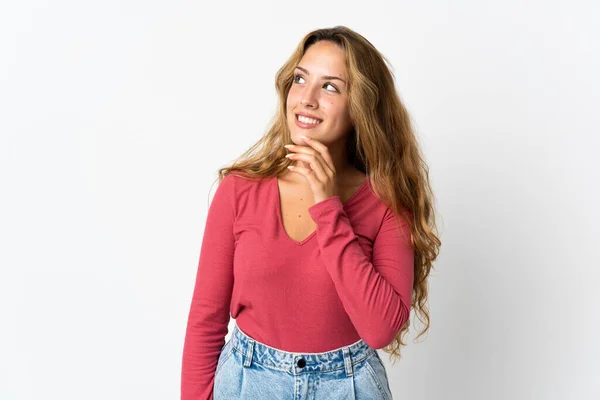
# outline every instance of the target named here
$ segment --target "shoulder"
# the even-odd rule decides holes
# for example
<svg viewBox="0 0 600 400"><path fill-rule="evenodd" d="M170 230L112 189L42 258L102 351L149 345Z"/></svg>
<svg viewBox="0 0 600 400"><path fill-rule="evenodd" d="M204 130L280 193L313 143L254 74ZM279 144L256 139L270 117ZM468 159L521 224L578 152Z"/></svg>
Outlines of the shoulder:
<svg viewBox="0 0 600 400"><path fill-rule="evenodd" d="M252 177L240 171L231 171L224 176L219 185L223 185L231 187L237 187L242 188L246 186L251 186L256 184L265 180L265 178L260 178Z"/></svg>
<svg viewBox="0 0 600 400"><path fill-rule="evenodd" d="M256 193L262 192L270 178L262 178L252 177L238 171L234 171L228 173L222 178L217 190L225 192L232 197L234 201L240 201L240 198L256 197Z"/></svg>
<svg viewBox="0 0 600 400"><path fill-rule="evenodd" d="M252 179L242 171L234 170L230 170L221 180L219 185L223 185L227 187L232 187L238 185L242 185Z"/></svg>

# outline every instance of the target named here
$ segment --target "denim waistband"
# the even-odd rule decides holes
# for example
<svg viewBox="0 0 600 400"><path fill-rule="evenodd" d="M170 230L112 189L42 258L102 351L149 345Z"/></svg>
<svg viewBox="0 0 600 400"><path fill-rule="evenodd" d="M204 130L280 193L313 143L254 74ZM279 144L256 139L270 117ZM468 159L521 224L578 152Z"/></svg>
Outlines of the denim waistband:
<svg viewBox="0 0 600 400"><path fill-rule="evenodd" d="M361 362L376 351L365 343L362 339L352 344L329 351L320 353L297 353L282 351L255 340L243 332L236 324L233 329L230 341L235 350L242 354L244 361L244 366L249 367L253 361L263 366L296 374L319 371L321 372L342 369L346 369L347 375L351 375L353 370L352 366Z"/></svg>

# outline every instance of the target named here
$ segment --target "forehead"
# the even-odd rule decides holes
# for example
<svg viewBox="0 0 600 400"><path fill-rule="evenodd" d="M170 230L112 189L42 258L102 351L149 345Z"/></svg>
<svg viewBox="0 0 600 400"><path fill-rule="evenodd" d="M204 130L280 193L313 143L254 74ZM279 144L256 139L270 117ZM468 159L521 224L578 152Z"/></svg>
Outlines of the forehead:
<svg viewBox="0 0 600 400"><path fill-rule="evenodd" d="M346 63L344 51L336 44L331 42L321 41L310 46L303 56L299 63L300 66L308 70L311 74L324 75L332 75L346 79Z"/></svg>

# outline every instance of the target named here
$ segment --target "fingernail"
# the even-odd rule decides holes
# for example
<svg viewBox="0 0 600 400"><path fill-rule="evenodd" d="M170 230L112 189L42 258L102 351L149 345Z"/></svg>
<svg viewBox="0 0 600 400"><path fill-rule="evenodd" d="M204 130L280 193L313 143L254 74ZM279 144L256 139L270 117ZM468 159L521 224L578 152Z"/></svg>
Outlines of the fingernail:
<svg viewBox="0 0 600 400"><path fill-rule="evenodd" d="M282 147L289 148L293 147L293 145L285 145Z"/></svg>
<svg viewBox="0 0 600 400"><path fill-rule="evenodd" d="M301 138L306 140L310 140L310 138L305 136L301 136Z"/></svg>

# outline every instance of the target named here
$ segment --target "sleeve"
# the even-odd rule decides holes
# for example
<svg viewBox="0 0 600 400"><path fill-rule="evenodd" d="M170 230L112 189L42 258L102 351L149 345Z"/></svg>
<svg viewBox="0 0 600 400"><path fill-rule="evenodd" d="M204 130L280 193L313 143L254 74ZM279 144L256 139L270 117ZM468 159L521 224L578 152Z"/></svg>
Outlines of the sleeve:
<svg viewBox="0 0 600 400"><path fill-rule="evenodd" d="M224 345L230 318L229 310L233 285L233 265L235 241L233 235L233 224L235 217L233 177L226 175L218 186L209 208L206 220L196 277L188 319L183 349L181 380L181 400L212 400L215 372L221 350Z"/></svg>
<svg viewBox="0 0 600 400"><path fill-rule="evenodd" d="M372 262L365 255L354 232L339 196L332 196L313 205L308 210L317 227L317 238L323 261L333 281L344 308L361 338L372 348L380 349L391 343L399 331L409 319L411 306L414 271L414 253L411 245L409 228L405 222L400 226L397 218L391 209L387 208L377 234L374 240Z"/></svg>

